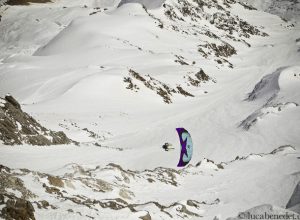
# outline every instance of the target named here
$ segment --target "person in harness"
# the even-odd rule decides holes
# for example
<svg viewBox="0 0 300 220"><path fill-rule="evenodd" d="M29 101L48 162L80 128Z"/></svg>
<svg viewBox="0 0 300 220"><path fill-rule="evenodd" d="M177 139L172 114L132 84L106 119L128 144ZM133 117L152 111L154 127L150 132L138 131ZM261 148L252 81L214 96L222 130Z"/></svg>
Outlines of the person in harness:
<svg viewBox="0 0 300 220"><path fill-rule="evenodd" d="M172 146L172 144L166 142L162 147L165 151L168 151L174 149Z"/></svg>

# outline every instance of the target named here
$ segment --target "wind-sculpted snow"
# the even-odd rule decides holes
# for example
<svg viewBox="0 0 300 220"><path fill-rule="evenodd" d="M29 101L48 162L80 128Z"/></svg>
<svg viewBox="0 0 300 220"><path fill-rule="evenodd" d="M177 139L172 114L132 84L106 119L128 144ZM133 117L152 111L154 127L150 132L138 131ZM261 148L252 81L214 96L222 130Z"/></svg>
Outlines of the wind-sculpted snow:
<svg viewBox="0 0 300 220"><path fill-rule="evenodd" d="M121 73L130 66L134 69L138 69L139 64L135 60L147 60L151 67L149 60L156 66L166 67L170 65L168 59L175 54L176 58L174 65L178 64L185 65L189 68L195 66L197 58L211 61L221 67L235 67L229 60L232 56L237 54L236 45L244 47L250 45L245 41L254 35L266 36L261 30L236 16L230 13L231 7L238 3L233 1L229 3L210 1L206 2L180 1L169 1L157 10L149 10L138 5L129 5L115 9L106 10L84 7L80 13L83 17L74 20L66 27L61 22L54 19L54 23L60 24L60 33L36 51L29 61L32 65L25 66L21 65L19 69L10 74L10 68L4 68L3 76L11 75L10 80L0 83L3 92L8 92L13 87L17 96L25 99L27 103L47 101L62 97L70 91L74 91L81 83L98 74L108 68ZM183 86L181 78L173 82L169 80L163 80L164 85L172 85L173 90L167 91L163 87L154 89L157 95L162 97L165 103L174 103L170 96L175 90L179 95L174 97L175 101L179 96L190 97L196 96L193 92ZM190 54L190 49L182 51L180 49L172 50L178 46L178 41L186 41L185 37L189 38L189 47L194 53ZM17 85L31 78L34 83L20 91ZM114 91L123 92L117 84ZM157 73L149 76L161 82L156 76ZM130 84L129 78L120 76L120 80L125 79ZM123 31L115 26L120 26L129 31ZM13 25L23 26L17 21ZM139 20L135 19L135 14L139 16ZM35 63L39 60L43 60L37 65ZM217 13L210 9L216 8ZM103 69L105 62L108 67ZM159 3L150 1L149 4ZM217 29L212 33L211 28ZM56 7L54 13L58 13ZM92 66L100 68L88 68ZM182 76L191 70L187 70ZM64 6L66 10L70 9ZM41 42L45 41L44 37Z"/></svg>
<svg viewBox="0 0 300 220"><path fill-rule="evenodd" d="M61 130L79 145L53 145L38 147L23 143L28 138L22 128L34 129L28 123L17 120L7 123L11 117L7 114L0 123L4 129L13 128L9 134L20 139L22 146L7 146L0 144L0 204L1 218L42 219L126 219L130 220L169 219L224 219L236 216L240 212L262 204L271 204L258 210L272 212L272 207L285 210L287 203L297 210L297 196L291 197L299 181L300 105L299 33L300 26L234 0L173 0L159 1L57 0L50 3L0 7L0 96L10 93L22 104L22 110L37 119L39 123L52 130ZM180 151L180 145L176 131L178 127L185 127L193 138L193 157L185 169L176 168ZM164 143L171 143L174 149L165 152L162 147ZM0 99L0 109L6 108L7 101ZM44 129L33 122L35 128Z"/></svg>
<svg viewBox="0 0 300 220"><path fill-rule="evenodd" d="M267 119L267 117L273 114L279 114L284 111L289 110L287 109L298 107L298 104L294 103L286 102L288 103L282 103L267 105L260 109L256 111L246 118L246 119L241 122L240 126L247 130L249 130L253 125L261 120Z"/></svg>
<svg viewBox="0 0 300 220"><path fill-rule="evenodd" d="M255 124L261 120L267 120L272 115L279 115L293 108L298 108L300 101L300 94L297 88L300 84L300 75L298 74L299 66L293 67L284 67L277 69L274 73L264 76L260 82L256 84L254 89L248 96L246 100L251 101L262 100L263 106L257 110L241 122L240 126L247 130Z"/></svg>
<svg viewBox="0 0 300 220"><path fill-rule="evenodd" d="M254 89L253 90L248 96L246 100L248 101L252 101L256 99L259 99L264 98L267 100L271 100L275 98L280 89L278 80L281 73L284 69L287 69L284 67L276 70L274 73L264 76L260 82L256 84Z"/></svg>
<svg viewBox="0 0 300 220"><path fill-rule="evenodd" d="M127 170L116 164L111 163L103 167L99 166L81 165L75 163L67 165L56 171L64 175L55 175L24 169L12 169L4 166L0 166L0 177L3 181L0 187L0 195L3 199L2 203L4 207L0 212L2 216L10 216L14 212L8 210L17 208L9 200L21 200L29 205L24 207L23 215L34 215L37 219L52 216L75 218L109 219L112 214L117 219L123 219L125 214L127 219L135 219L145 216L152 219L160 218L167 219L173 219L179 216L184 219L188 219L192 217L196 219L214 217L228 196L241 196L234 190L227 192L222 192L222 188L250 187L243 185L243 179L237 177L239 170L248 167L247 175L253 172L257 174L257 166L263 174L276 164L296 159L288 153L295 153L295 149L291 146L283 146L267 154L252 155L221 164L217 164L207 158L194 165L189 165L185 168L180 170L160 167L150 170L137 171ZM285 170L280 170L290 177L274 181L278 184L288 184L295 179L289 172L293 170L293 166ZM206 193L195 194L187 191L199 187L201 191L210 179L217 182L210 184L210 190ZM202 185L194 184L185 185L186 180L194 181L201 178ZM170 190L175 190L180 195L180 199L176 200L174 196L169 194ZM255 185L264 183L264 179L253 179ZM265 167L265 161L270 160L274 162ZM224 174L229 175L228 179L224 179ZM272 201L271 197L265 201ZM266 188L261 190L270 191ZM158 193L162 196L157 197Z"/></svg>
<svg viewBox="0 0 300 220"><path fill-rule="evenodd" d="M151 9L155 9L161 7L162 5L165 1L166 0L121 0L118 6L119 7L125 4L132 3L137 3L141 4L146 7L146 8L150 10Z"/></svg>
<svg viewBox="0 0 300 220"><path fill-rule="evenodd" d="M242 0L243 2L247 2L248 4L253 6L257 8L258 9L280 16L282 19L295 21L299 21L300 15L300 4L299 0L292 0L294 1L288 0L267 0L263 1L257 0Z"/></svg>
<svg viewBox="0 0 300 220"><path fill-rule="evenodd" d="M54 17L59 13L56 3L53 14L46 15L53 18L53 22L59 25L58 29L53 27L49 33L60 31L54 38L34 52L29 62L25 61L28 65L23 65L23 58L16 58L21 62L19 69L11 73L9 68L4 68L3 75L8 76L9 80L0 82L3 92L9 92L13 87L17 96L29 103L47 101L62 97L70 91L74 91L82 82L108 69L113 69L121 73L129 67L137 70L139 65L135 60L147 60L149 66L166 67L170 65L168 60L175 55L176 59L173 67L177 64L186 65L189 69L196 65L195 59L206 59L215 63L221 67L235 67L229 60L231 56L238 54L234 44L244 47L250 45L245 41L253 35L266 36L261 30L229 12L235 4L241 6L234 1L227 3L220 1L196 2L190 1L168 1L156 10L149 10L139 5L126 4L126 7L106 10L87 4L83 8L77 9L82 17L73 20L68 24L73 13L66 2L61 2L66 13L61 22L59 17ZM170 80L164 81L164 85L172 85L173 90L167 91L163 87L154 89L157 95L162 97L165 103L175 102L170 97L174 90L180 95L174 97L175 101L179 96L190 97L196 96L193 92L183 86L182 78L175 81ZM12 35L4 40L6 48L11 43L9 39L22 38L28 35L28 31L17 36ZM189 41L189 49L182 51L177 47L179 41ZM34 32L39 45L50 36L38 38L42 34ZM17 85L28 80L30 85L21 91ZM156 5L162 1L144 1L145 4ZM25 26L19 21L26 18L13 22L15 26L20 27ZM124 93L116 83L114 87L117 93ZM130 79L121 75L119 80L126 79L130 85ZM4 62L15 62L13 57ZM149 76L161 82L154 74ZM34 6L43 10L43 5ZM98 3L105 5L105 0ZM186 70L182 77L191 70ZM119 26L127 30L115 28ZM135 14L140 17L137 21ZM217 13L210 9L215 8ZM212 32L211 27L217 30ZM190 49L195 52L190 54ZM103 68L106 63L108 68Z"/></svg>

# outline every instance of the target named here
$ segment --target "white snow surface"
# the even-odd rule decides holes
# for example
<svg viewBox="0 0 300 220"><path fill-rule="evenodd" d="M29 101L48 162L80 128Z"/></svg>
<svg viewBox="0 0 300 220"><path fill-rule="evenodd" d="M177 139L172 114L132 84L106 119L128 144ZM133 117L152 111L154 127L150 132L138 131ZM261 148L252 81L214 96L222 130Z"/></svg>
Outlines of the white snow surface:
<svg viewBox="0 0 300 220"><path fill-rule="evenodd" d="M248 0L242 0L242 2L245 2L253 6L258 9L277 15L284 19L288 20L292 20L296 22L299 22L300 16L300 1L298 0Z"/></svg>
<svg viewBox="0 0 300 220"><path fill-rule="evenodd" d="M166 0L151 0L153 1L145 0L121 0L118 6L119 7L125 4L130 3L137 3L141 4L147 8L148 9L155 9L161 7L162 5L165 1Z"/></svg>
<svg viewBox="0 0 300 220"><path fill-rule="evenodd" d="M94 178L104 180L118 187L123 186L135 195L125 201L131 204L139 204L155 201L167 206L173 203L186 204L189 199L203 202L199 208L188 207L200 216L181 216L192 219L224 219L236 216L240 212L256 207L259 212L269 211L274 205L275 212L283 212L300 178L300 38L300 25L296 22L291 25L275 15L258 10L247 10L242 5L233 4L229 9L219 0L225 9L269 35L264 37L254 35L247 38L236 32L232 34L238 41L228 37L225 32L204 19L194 21L186 16L181 20L171 20L164 14L163 1L132 0L128 1L89 0L79 1L56 0L52 3L0 7L0 98L9 92L22 104L22 109L37 119L44 126L53 130L62 130L72 139L79 142L79 146L5 146L0 143L0 163L13 169L24 168L66 178L67 174L79 166L89 170ZM98 211L70 202L66 202L44 192L32 173L22 176L25 186L39 196L39 200L46 199L58 209L39 209L35 206L37 219L87 219L86 215L99 219L136 219L149 213L153 219L172 219L154 205L144 205L136 214L124 209L118 211L97 207ZM207 42L218 44L226 42L235 47L237 53L227 59L234 66L230 69L226 63L219 64L214 60L220 58L213 54L205 58L198 51L199 46ZM182 169L177 168L179 153L179 141L176 131L177 126L186 128L192 136L194 153L189 167ZM130 68L146 79L152 79L156 86L166 85L173 89L180 86L195 97L186 97L177 93L170 95L172 103L166 104L160 96L130 75ZM73 188L65 188L69 196L81 195L87 198L100 200L116 198L120 195L115 190L103 193L91 190L72 178ZM151 174L159 167L177 170L181 174L175 174L178 186L163 183L154 177L155 183L147 183L145 171ZM122 176L119 171L106 169L110 162L119 165L125 170L129 169L141 173L139 178L132 178L129 182L118 182ZM196 87L188 83L188 78L202 69L213 79ZM175 206L167 209L177 220L181 214ZM127 76L138 87L137 91L127 89ZM162 146L167 141L176 148L171 151L163 151ZM210 29L219 39L199 33ZM219 9L203 7L206 13L215 13ZM180 56L189 65L181 65L175 61ZM179 3L173 0L165 1L174 7ZM85 215L67 212L70 208ZM163 29L158 26L159 22L163 22ZM225 169L220 169L216 164L221 164ZM249 43L251 47L246 46L243 40ZM181 14L175 7L174 12ZM200 167L195 165L201 161Z"/></svg>

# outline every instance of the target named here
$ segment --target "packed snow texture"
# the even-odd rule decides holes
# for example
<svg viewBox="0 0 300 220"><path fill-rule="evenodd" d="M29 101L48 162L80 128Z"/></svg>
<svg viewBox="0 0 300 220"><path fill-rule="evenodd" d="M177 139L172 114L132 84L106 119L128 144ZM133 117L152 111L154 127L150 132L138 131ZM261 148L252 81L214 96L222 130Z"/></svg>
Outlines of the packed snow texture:
<svg viewBox="0 0 300 220"><path fill-rule="evenodd" d="M119 7L125 4L130 3L136 3L141 4L147 8L148 9L155 9L161 7L162 5L165 1L166 0L151 0L153 1L145 0L121 0L118 6Z"/></svg>
<svg viewBox="0 0 300 220"><path fill-rule="evenodd" d="M300 16L300 1L298 0L247 0L243 0L241 1L246 2L251 5L258 9L277 15L284 19L289 20L293 20L299 22Z"/></svg>
<svg viewBox="0 0 300 220"><path fill-rule="evenodd" d="M238 213L248 210L255 213L265 212L276 213L284 212L299 213L297 185L300 179L299 161L300 129L300 27L296 20L299 6L296 2L289 12L290 21L284 21L278 16L287 13L276 13L290 7L288 1L276 1L253 4L258 10L236 1L210 0L206 1L178 0L154 1L56 0L51 3L0 7L0 98L9 92L19 101L23 109L49 130L62 131L70 138L80 144L38 147L25 144L13 147L0 144L0 178L6 181L0 187L4 202L0 208L6 207L0 217L11 215L7 210L14 210L11 204L17 203L28 209L23 212L41 219L217 219L238 218ZM184 127L192 135L194 153L190 164L184 169L177 169L180 148L176 127ZM167 142L173 145L175 150L164 151L162 145ZM0 99L0 107L6 103Z"/></svg>

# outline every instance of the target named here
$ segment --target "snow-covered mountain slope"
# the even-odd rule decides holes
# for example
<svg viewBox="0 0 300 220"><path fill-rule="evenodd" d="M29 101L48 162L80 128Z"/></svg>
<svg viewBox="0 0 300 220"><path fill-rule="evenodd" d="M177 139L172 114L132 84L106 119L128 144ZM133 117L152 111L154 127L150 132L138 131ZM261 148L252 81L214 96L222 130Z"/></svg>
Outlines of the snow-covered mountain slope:
<svg viewBox="0 0 300 220"><path fill-rule="evenodd" d="M40 172L25 169L21 170L2 167L0 177L5 179L5 198L13 192L17 195L21 194L27 201L34 201L36 219L86 219L90 218L99 219L141 219L146 215L150 219L211 219L215 218L222 219L233 216L238 212L243 211L259 204L270 204L279 207L280 212L267 212L271 214L285 214L285 212L294 213L297 218L297 213L284 209L291 196L299 178L299 160L295 157L300 155L290 146L284 146L272 152L273 153L253 155L217 165L207 159L196 164L180 170L160 167L152 170L138 171L125 170L121 167L113 163L104 166L82 165L75 163L70 163L46 174L42 167ZM71 158L69 154L73 149L46 148L48 155L51 157L58 152L61 157ZM24 146L21 151L26 152L34 150L31 146ZM18 185L12 183L14 179L18 180ZM265 213L258 210L257 214ZM14 148L11 152L17 152ZM6 163L11 164L6 159Z"/></svg>
<svg viewBox="0 0 300 220"><path fill-rule="evenodd" d="M125 4L132 3L137 3L141 4L147 8L148 9L155 9L161 7L162 5L165 1L166 0L155 0L151 1L145 0L121 0L118 6L119 7Z"/></svg>
<svg viewBox="0 0 300 220"><path fill-rule="evenodd" d="M1 132L0 135L0 139L4 144L11 145L20 145L25 143L35 145L46 146L44 145L67 144L73 143L72 141L66 137L66 135L62 132L56 132L49 130L45 128L41 125L29 115L22 111L20 104L12 97L12 96L8 95L3 98L0 98L0 128Z"/></svg>
<svg viewBox="0 0 300 220"><path fill-rule="evenodd" d="M71 139L80 142L79 146L59 146L38 148L26 145L18 147L0 146L0 163L10 168L1 168L1 175L21 179L24 184L17 189L13 186L2 187L6 200L10 195L16 203L21 191L28 190L37 196L22 196L34 206L36 219L140 219L150 219L202 218L206 219L234 217L240 212L265 204L285 208L299 180L300 86L300 45L299 24L284 21L279 17L253 8L233 0L215 0L115 1L93 0L77 1L57 0L51 3L1 7L0 38L0 96L10 93L20 101L23 109L51 130L63 130ZM191 166L184 169L176 168L179 155L179 143L175 128L184 126L191 134L195 146ZM161 147L167 141L176 148L166 153Z"/></svg>
<svg viewBox="0 0 300 220"><path fill-rule="evenodd" d="M243 2L245 2L253 6L258 9L277 15L284 19L289 20L298 21L299 23L300 15L300 1L298 0L263 0L265 1L257 0L243 0Z"/></svg>

